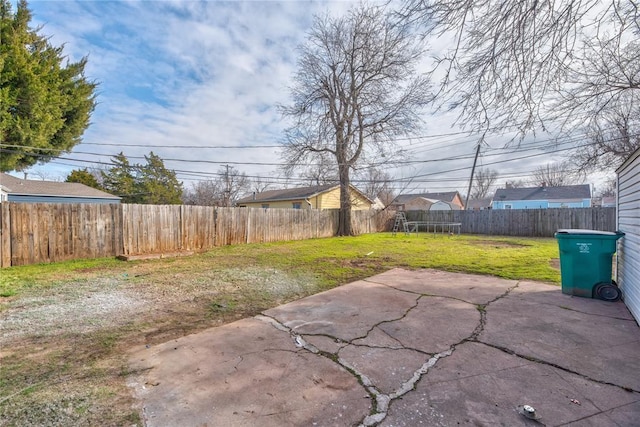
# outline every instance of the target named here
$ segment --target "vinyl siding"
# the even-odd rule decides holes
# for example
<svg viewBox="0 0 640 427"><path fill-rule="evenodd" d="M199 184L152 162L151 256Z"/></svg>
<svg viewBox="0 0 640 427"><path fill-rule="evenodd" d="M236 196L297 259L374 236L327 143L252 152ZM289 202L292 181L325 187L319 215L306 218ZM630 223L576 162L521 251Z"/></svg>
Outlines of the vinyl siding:
<svg viewBox="0 0 640 427"><path fill-rule="evenodd" d="M338 187L328 192L319 195L319 209L340 209L340 191ZM371 202L364 198L357 192L352 189L350 193L351 194L352 210L367 210L371 209Z"/></svg>
<svg viewBox="0 0 640 427"><path fill-rule="evenodd" d="M591 207L591 199L582 199L580 200L564 200L560 201L554 200L516 200L510 201L506 200L502 201L496 201L494 200L492 205L493 209L505 209L505 205L511 205L511 209L535 209L558 208L576 208Z"/></svg>
<svg viewBox="0 0 640 427"><path fill-rule="evenodd" d="M620 240L618 251L618 261L617 276L619 285L623 294L623 300L636 320L640 323L640 150L637 150L623 165L618 171L618 196L617 219L618 229L626 233L625 237Z"/></svg>

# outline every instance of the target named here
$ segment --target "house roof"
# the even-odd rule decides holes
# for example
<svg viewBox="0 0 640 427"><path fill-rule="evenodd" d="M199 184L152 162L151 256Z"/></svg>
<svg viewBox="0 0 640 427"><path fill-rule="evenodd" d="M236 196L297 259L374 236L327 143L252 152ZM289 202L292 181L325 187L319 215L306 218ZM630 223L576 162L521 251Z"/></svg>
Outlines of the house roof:
<svg viewBox="0 0 640 427"><path fill-rule="evenodd" d="M447 202L453 202L455 198L459 193L456 191L451 192L425 193L414 194L410 194L398 195L394 200L393 204L404 204L413 199L418 198L422 198L442 201Z"/></svg>
<svg viewBox="0 0 640 427"><path fill-rule="evenodd" d="M307 199L340 187L339 185L333 184L328 184L324 185L305 187L301 187L286 189L264 191L241 199L236 202L239 204L261 202L268 202L283 201ZM356 188L354 186L350 186L351 189L356 191L367 200L373 203L369 198Z"/></svg>
<svg viewBox="0 0 640 427"><path fill-rule="evenodd" d="M430 204L432 204L436 203L440 200L434 199L432 199L424 197L419 197L412 199L409 201L414 202L419 200Z"/></svg>
<svg viewBox="0 0 640 427"><path fill-rule="evenodd" d="M492 205L493 197L489 197L485 198L477 199L472 199L468 200L468 202L467 209L471 210L476 209L486 208L491 206Z"/></svg>
<svg viewBox="0 0 640 427"><path fill-rule="evenodd" d="M43 196L71 197L86 198L95 198L119 200L119 197L85 185L80 183L56 182L50 181L30 180L20 179L4 173L0 173L0 185L7 194L16 195Z"/></svg>
<svg viewBox="0 0 640 427"><path fill-rule="evenodd" d="M582 185L575 185L551 187L536 187L518 188L498 189L495 194L493 200L498 201L536 200L550 200L573 199L586 199L591 198L591 192L589 183Z"/></svg>

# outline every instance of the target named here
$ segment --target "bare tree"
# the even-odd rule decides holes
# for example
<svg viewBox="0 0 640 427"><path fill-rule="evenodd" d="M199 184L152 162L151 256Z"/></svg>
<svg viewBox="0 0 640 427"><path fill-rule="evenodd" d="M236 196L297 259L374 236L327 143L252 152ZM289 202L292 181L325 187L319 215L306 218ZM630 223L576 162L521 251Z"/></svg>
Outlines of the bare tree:
<svg viewBox="0 0 640 427"><path fill-rule="evenodd" d="M490 193L491 189L495 183L498 177L498 172L494 170L490 169L479 169L475 174L474 178L473 185L470 196L471 196L471 199L481 199L487 197Z"/></svg>
<svg viewBox="0 0 640 427"><path fill-rule="evenodd" d="M184 192L183 197L184 204L207 206L217 206L226 207L231 206L240 198L249 192L251 184L245 173L240 173L236 168L227 165L221 168L216 179L200 181L193 184L191 189Z"/></svg>
<svg viewBox="0 0 640 427"><path fill-rule="evenodd" d="M45 170L41 169L35 169L37 170L32 170L30 173L35 177L42 181L60 181L60 178L54 176L49 172Z"/></svg>
<svg viewBox="0 0 640 427"><path fill-rule="evenodd" d="M203 181L198 181L192 184L191 189L185 190L183 193L183 203L188 205L209 206L221 206L223 199L222 200L223 189L219 187L219 181L215 180L207 180Z"/></svg>
<svg viewBox="0 0 640 427"><path fill-rule="evenodd" d="M640 148L640 112L633 112L631 107L624 111L612 112L609 116L607 125L603 126L599 123L592 123L591 128L590 139L587 144L582 144L572 157L578 170L586 172L607 169L615 169L636 150Z"/></svg>
<svg viewBox="0 0 640 427"><path fill-rule="evenodd" d="M406 0L401 13L404 20L419 24L426 35L441 36L446 34L452 38L452 47L437 58L434 72L442 78L439 95L443 106L460 109L459 121L477 129L502 129L514 127L524 134L535 127L563 129L567 132L589 129L602 130L616 128L616 122L611 119L612 112L626 111L628 117L640 122L640 6L637 0L493 0L482 1L461 0ZM597 150L589 151L592 161L597 155Z"/></svg>
<svg viewBox="0 0 640 427"><path fill-rule="evenodd" d="M259 193L268 190L271 185L271 183L267 181L264 181L263 178L259 177L255 177L252 181L251 179L250 189L252 192Z"/></svg>
<svg viewBox="0 0 640 427"><path fill-rule="evenodd" d="M616 196L617 192L617 179L614 177L605 179L602 188L597 191L597 197L611 197Z"/></svg>
<svg viewBox="0 0 640 427"><path fill-rule="evenodd" d="M522 180L512 180L510 181L506 181L505 184L505 188L508 189L518 188L522 188L526 186L526 183Z"/></svg>
<svg viewBox="0 0 640 427"><path fill-rule="evenodd" d="M338 174L335 162L335 157L332 159L330 154L326 153L319 153L315 156L317 163L307 166L300 175L303 179L308 181L310 185L316 185L335 184L339 182Z"/></svg>
<svg viewBox="0 0 640 427"><path fill-rule="evenodd" d="M340 205L338 235L351 235L351 198L349 193L350 171L370 157L392 152L397 148L389 142L392 137L416 131L421 121L419 113L430 99L428 79L414 73L422 53L406 26L391 22L383 8L359 5L342 17L317 17L302 48L292 90L293 104L282 108L284 116L293 119L294 123L287 131L286 162L293 168L308 163L322 153L329 154L334 158L340 183Z"/></svg>
<svg viewBox="0 0 640 427"><path fill-rule="evenodd" d="M579 180L577 176L566 162L560 162L558 163L549 163L544 166L538 167L533 173L533 177L529 183L533 186L544 186L555 187L569 185L577 183Z"/></svg>
<svg viewBox="0 0 640 427"><path fill-rule="evenodd" d="M367 167L362 172L357 174L359 184L355 185L368 197L373 200L376 198L384 199L388 199L392 192L391 189L391 176L386 172L374 167Z"/></svg>
<svg viewBox="0 0 640 427"><path fill-rule="evenodd" d="M227 165L220 169L218 173L220 176L219 180L221 189L223 187L223 206L233 206L237 200L246 194L249 190L250 186L250 182L245 173L241 173L234 167Z"/></svg>

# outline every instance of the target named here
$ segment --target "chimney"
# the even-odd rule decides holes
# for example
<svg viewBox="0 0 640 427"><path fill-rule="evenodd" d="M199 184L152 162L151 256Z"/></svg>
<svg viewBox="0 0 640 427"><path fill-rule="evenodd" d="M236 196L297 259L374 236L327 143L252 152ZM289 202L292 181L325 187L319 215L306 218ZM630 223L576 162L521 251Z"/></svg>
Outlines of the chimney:
<svg viewBox="0 0 640 427"><path fill-rule="evenodd" d="M544 188L546 187L546 182L543 181L541 184L541 187Z"/></svg>
<svg viewBox="0 0 640 427"><path fill-rule="evenodd" d="M254 190L252 197L253 197L253 201L257 200L256 199L256 193Z"/></svg>
<svg viewBox="0 0 640 427"><path fill-rule="evenodd" d="M23 172L24 174L24 180L27 180L28 173L27 172Z"/></svg>

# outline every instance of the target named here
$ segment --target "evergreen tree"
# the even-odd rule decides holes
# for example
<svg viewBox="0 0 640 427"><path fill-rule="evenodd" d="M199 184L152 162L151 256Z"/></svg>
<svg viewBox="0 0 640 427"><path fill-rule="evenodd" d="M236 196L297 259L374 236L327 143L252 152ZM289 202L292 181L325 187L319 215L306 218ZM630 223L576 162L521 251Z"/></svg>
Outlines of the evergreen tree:
<svg viewBox="0 0 640 427"><path fill-rule="evenodd" d="M46 36L38 34L39 29L30 28L31 15L26 0L19 0L16 13L12 13L10 0L0 0L0 138L1 144L0 171L21 170L39 162L44 163L64 152L68 152L81 141L81 136L89 124L91 114L94 109L96 83L88 81L84 75L86 57L75 63L67 61L64 65L63 47L52 46Z"/></svg>
<svg viewBox="0 0 640 427"><path fill-rule="evenodd" d="M87 168L85 168L80 170L81 169L74 170L67 176L65 182L80 183L88 186L94 188L102 190L102 187L94 175L89 172Z"/></svg>
<svg viewBox="0 0 640 427"><path fill-rule="evenodd" d="M182 204L182 199L183 188L181 182L177 180L175 171L166 169L163 160L152 152L145 156L146 164L139 166L139 185L142 195L142 203L151 204Z"/></svg>
<svg viewBox="0 0 640 427"><path fill-rule="evenodd" d="M126 156L122 152L113 157L111 161L113 166L106 171L101 172L103 184L103 188L109 193L122 197L122 203L143 203L138 183L134 172L137 166L131 166Z"/></svg>

